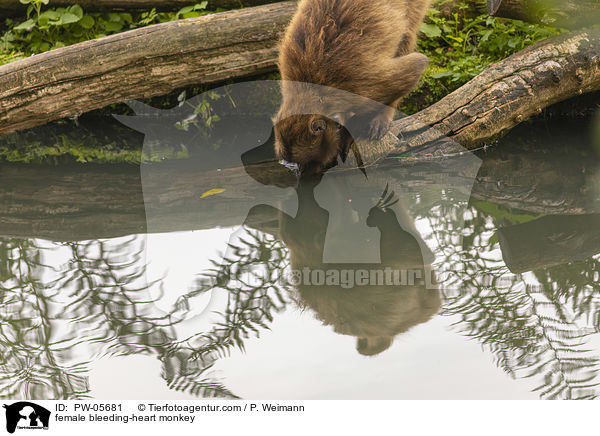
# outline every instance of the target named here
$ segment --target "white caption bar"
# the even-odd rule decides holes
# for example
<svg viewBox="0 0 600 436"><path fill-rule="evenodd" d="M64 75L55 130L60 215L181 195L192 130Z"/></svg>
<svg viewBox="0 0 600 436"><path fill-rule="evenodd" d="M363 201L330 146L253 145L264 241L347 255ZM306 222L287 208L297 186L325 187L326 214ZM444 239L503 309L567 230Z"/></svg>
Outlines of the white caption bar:
<svg viewBox="0 0 600 436"><path fill-rule="evenodd" d="M0 420L2 427L0 434L39 435L35 430L43 430L42 435L83 435L108 434L121 435L204 434L208 433L228 435L236 433L252 435L319 435L323 434L356 435L372 434L377 435L400 434L488 435L527 434L573 434L582 433L595 428L596 402L459 401L223 401L217 400L171 401L20 401L4 401L5 412Z"/></svg>

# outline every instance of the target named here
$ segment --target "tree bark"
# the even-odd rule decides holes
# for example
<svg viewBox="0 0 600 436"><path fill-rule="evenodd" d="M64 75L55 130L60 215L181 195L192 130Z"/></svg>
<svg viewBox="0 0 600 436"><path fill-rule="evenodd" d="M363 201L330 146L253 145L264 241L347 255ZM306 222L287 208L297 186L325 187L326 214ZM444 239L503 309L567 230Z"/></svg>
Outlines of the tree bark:
<svg viewBox="0 0 600 436"><path fill-rule="evenodd" d="M174 11L195 3L193 0L52 0L50 6L55 7L65 7L77 4L83 7L86 12L94 12L107 10L116 11L124 11L149 10L154 8L160 11ZM273 0L208 0L208 6L211 10L219 8L230 9L252 6L257 6L275 2ZM27 6L22 4L17 0L0 0L0 17L5 16L14 16L19 14L23 14L26 10Z"/></svg>
<svg viewBox="0 0 600 436"><path fill-rule="evenodd" d="M0 135L40 125L60 118L72 116L127 100L163 95L183 86L202 83L206 84L273 71L276 67L277 50L276 43L296 8L294 1L280 3L214 14L202 17L159 24L54 50L0 67Z"/></svg>
<svg viewBox="0 0 600 436"><path fill-rule="evenodd" d="M544 108L572 97L600 89L600 28L567 33L538 43L514 54L498 63L492 65L465 85L431 106L412 116L395 121L390 133L400 136L400 141L396 144L391 136L385 138L386 145L379 145L400 158L417 152L421 155L441 155L446 152L444 144L452 146L450 141L439 142L443 138L451 139L468 148L492 143L518 124L534 115L541 113ZM425 136L422 131L425 124L432 127ZM433 136L435 131L439 137Z"/></svg>
<svg viewBox="0 0 600 436"><path fill-rule="evenodd" d="M592 25L600 22L600 0L487 0L487 10L490 15L506 18L517 19L525 21L557 27L561 27L573 29Z"/></svg>

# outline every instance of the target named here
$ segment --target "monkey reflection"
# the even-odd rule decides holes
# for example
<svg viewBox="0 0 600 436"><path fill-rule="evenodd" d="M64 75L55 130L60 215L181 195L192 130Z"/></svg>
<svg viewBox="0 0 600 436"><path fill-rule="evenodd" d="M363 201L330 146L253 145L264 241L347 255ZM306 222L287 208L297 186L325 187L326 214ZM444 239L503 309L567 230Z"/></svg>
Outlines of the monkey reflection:
<svg viewBox="0 0 600 436"><path fill-rule="evenodd" d="M308 283L303 278L294 284L299 306L313 311L318 319L327 325L332 326L336 333L357 337L357 351L364 356L374 356L388 349L396 336L407 331L414 326L428 321L440 309L440 297L437 289L428 289L424 281L399 281L399 271L411 270L420 278L425 278L431 258L424 259L420 245L415 237L400 225L398 217L391 207L399 208L394 193L386 187L379 201L371 208L364 224L379 230L381 263L323 263L323 255L330 218L329 212L320 206L314 198L314 190L320 179L302 179L297 188L298 202L298 213L293 217L270 206L260 205L251 210L245 223L249 227L271 234L281 240L289 249L292 271L339 271L353 276L357 271L375 271L379 281L365 284L354 283L350 286L324 283ZM388 281L389 277L394 270L394 281Z"/></svg>

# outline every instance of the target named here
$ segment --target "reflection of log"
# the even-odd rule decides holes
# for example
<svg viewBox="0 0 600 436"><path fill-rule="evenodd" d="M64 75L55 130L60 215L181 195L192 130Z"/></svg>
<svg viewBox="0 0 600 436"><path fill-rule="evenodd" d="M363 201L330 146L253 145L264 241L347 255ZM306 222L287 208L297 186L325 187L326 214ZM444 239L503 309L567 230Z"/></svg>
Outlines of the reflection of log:
<svg viewBox="0 0 600 436"><path fill-rule="evenodd" d="M39 237L54 240L80 240L119 236L146 232L145 210L141 186L139 167L123 165L46 167L33 165L2 165L0 171L0 201L3 205L0 215L0 236ZM33 183L36 179L43 184Z"/></svg>
<svg viewBox="0 0 600 436"><path fill-rule="evenodd" d="M153 213L153 232L164 232L225 227L239 224L239 218L264 199L247 186L249 178L243 168L236 168L199 172L192 164L189 170L181 171L181 167L167 164L158 167L145 185L146 199L143 191L139 167L123 165L102 165L49 167L32 165L0 165L0 202L3 206L0 212L0 236L38 237L51 240L82 240L123 236L147 232L146 207ZM225 193L204 199L200 198L201 194L215 187L224 186L229 187ZM267 171L271 164L264 164L262 172Z"/></svg>
<svg viewBox="0 0 600 436"><path fill-rule="evenodd" d="M561 121L557 120L548 125L544 123L528 123L518 127L500 141L496 147L483 155L483 162L477 176L472 196L476 200L490 202L508 208L518 209L532 215L543 214L566 214L577 215L593 213L600 213L600 199L597 194L597 175L600 168L599 162L589 141L589 133L590 120L569 120Z"/></svg>
<svg viewBox="0 0 600 436"><path fill-rule="evenodd" d="M516 19L558 27L573 28L578 28L600 23L600 3L596 0L487 0L487 8L490 15L506 18Z"/></svg>
<svg viewBox="0 0 600 436"><path fill-rule="evenodd" d="M296 7L295 1L280 3L214 14L202 17L159 24L57 49L0 67L0 134L40 125L59 118L71 116L126 100L166 94L180 87L193 84L216 82L274 70L277 54L276 43Z"/></svg>
<svg viewBox="0 0 600 436"><path fill-rule="evenodd" d="M498 237L502 250L504 261L511 271L515 273L520 273L586 259L600 252L600 214L567 216L548 216L522 224L502 228L498 230Z"/></svg>
<svg viewBox="0 0 600 436"><path fill-rule="evenodd" d="M149 10L153 8L163 11L171 11L179 9L194 3L194 1L186 0L52 0L50 6L55 7L65 7L77 4L83 7L86 12L109 10ZM271 0L209 0L208 7L212 9L221 8L231 9L238 8L242 5L247 6L255 6L274 2ZM10 16L18 14L23 14L26 10L28 6L22 4L17 0L0 0L0 16Z"/></svg>
<svg viewBox="0 0 600 436"><path fill-rule="evenodd" d="M233 168L199 170L197 164L190 162L188 169L182 169L180 163L167 162L153 167L151 177L146 177L143 192L139 167L123 165L78 165L55 167L31 165L0 165L0 235L38 237L54 240L79 240L112 237L147 231L146 208L150 208L154 233L234 226L253 206L265 202L264 191L249 182L248 173L272 186L291 186L296 180L278 166L268 162ZM505 206L529 211L533 214L583 214L600 213L600 201L589 186L598 167L592 158L571 147L568 153L550 152L518 153L506 152L501 146L487 153L472 190L472 197ZM391 169L385 173L397 181L399 185L425 191L438 183L437 178L448 166L456 177L461 177L459 162L455 164L446 159L430 166L399 164L392 158L389 162ZM228 187L224 193L201 199L201 194L216 187ZM446 188L447 179L439 181L439 189ZM279 189L282 198L288 191Z"/></svg>
<svg viewBox="0 0 600 436"><path fill-rule="evenodd" d="M142 98L165 94L179 87L196 83L209 83L275 69L276 41L296 7L295 2L284 2L148 27L51 51L0 67L0 134L35 126L63 117L71 116L129 99ZM422 147L436 153L438 147L423 147L421 139L413 140L411 132L431 123L441 132L468 147L489 142L547 106L575 95L600 89L600 28L558 36L524 50L492 66L461 88L413 117L398 121L392 131L409 139L400 146L400 152ZM388 150L396 145L390 134Z"/></svg>

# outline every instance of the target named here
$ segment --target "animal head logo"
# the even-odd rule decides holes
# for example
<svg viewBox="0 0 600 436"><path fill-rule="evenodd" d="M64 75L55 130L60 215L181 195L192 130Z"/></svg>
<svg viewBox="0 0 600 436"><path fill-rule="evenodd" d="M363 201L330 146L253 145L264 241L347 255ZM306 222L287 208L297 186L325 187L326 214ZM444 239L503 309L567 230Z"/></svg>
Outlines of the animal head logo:
<svg viewBox="0 0 600 436"><path fill-rule="evenodd" d="M481 161L474 155L428 126L420 125L409 133L421 143L434 148L437 142L444 142L445 158L421 161L416 165L391 165L383 159L390 150L397 152L408 136L406 132L389 132L399 137L400 147L391 149L381 142L346 141L359 136L361 125L344 124L343 114L351 118L344 106L365 98L313 85L267 81L257 81L230 85L190 99L179 107L168 111L157 110L138 103L130 103L137 116L131 117L117 116L119 121L145 134L144 155L158 161L156 153L166 144L186 151L188 159L170 160L165 165L143 164L141 170L148 232L161 232L167 219L187 217L202 217L206 222L190 221L188 230L218 227L235 228L222 260L235 258L238 253L232 247L250 229L270 235L283 243L289 251L292 267L324 267L335 265L360 269L362 265L424 269L435 264L435 254L445 248L429 246L436 243L435 236L422 234L436 224L426 215L436 210L435 221L447 218L438 214L441 203L447 204L451 192L452 203L448 211L459 228L462 224L462 212L467 206L471 189ZM400 291L394 286L348 290L330 288L326 293L316 287L296 286L300 304L313 310L317 317L340 333L355 336L360 354L373 355L387 349L395 335L429 319L440 308L439 287L425 290L418 286ZM293 152L294 137L282 136L276 124L298 120L321 141L331 131L335 142L343 141L343 146L336 145L325 160L331 159L320 174L310 177L297 166L278 160ZM295 93L294 105L281 108L282 92ZM169 181L175 175L189 183L173 186ZM195 256L174 248L173 255ZM359 306L379 313L356 312ZM213 306L208 298L205 312ZM314 139L299 138L313 144Z"/></svg>
<svg viewBox="0 0 600 436"><path fill-rule="evenodd" d="M16 429L48 429L51 412L45 408L34 403L23 401L4 406L6 415L6 428L8 433L14 433Z"/></svg>

